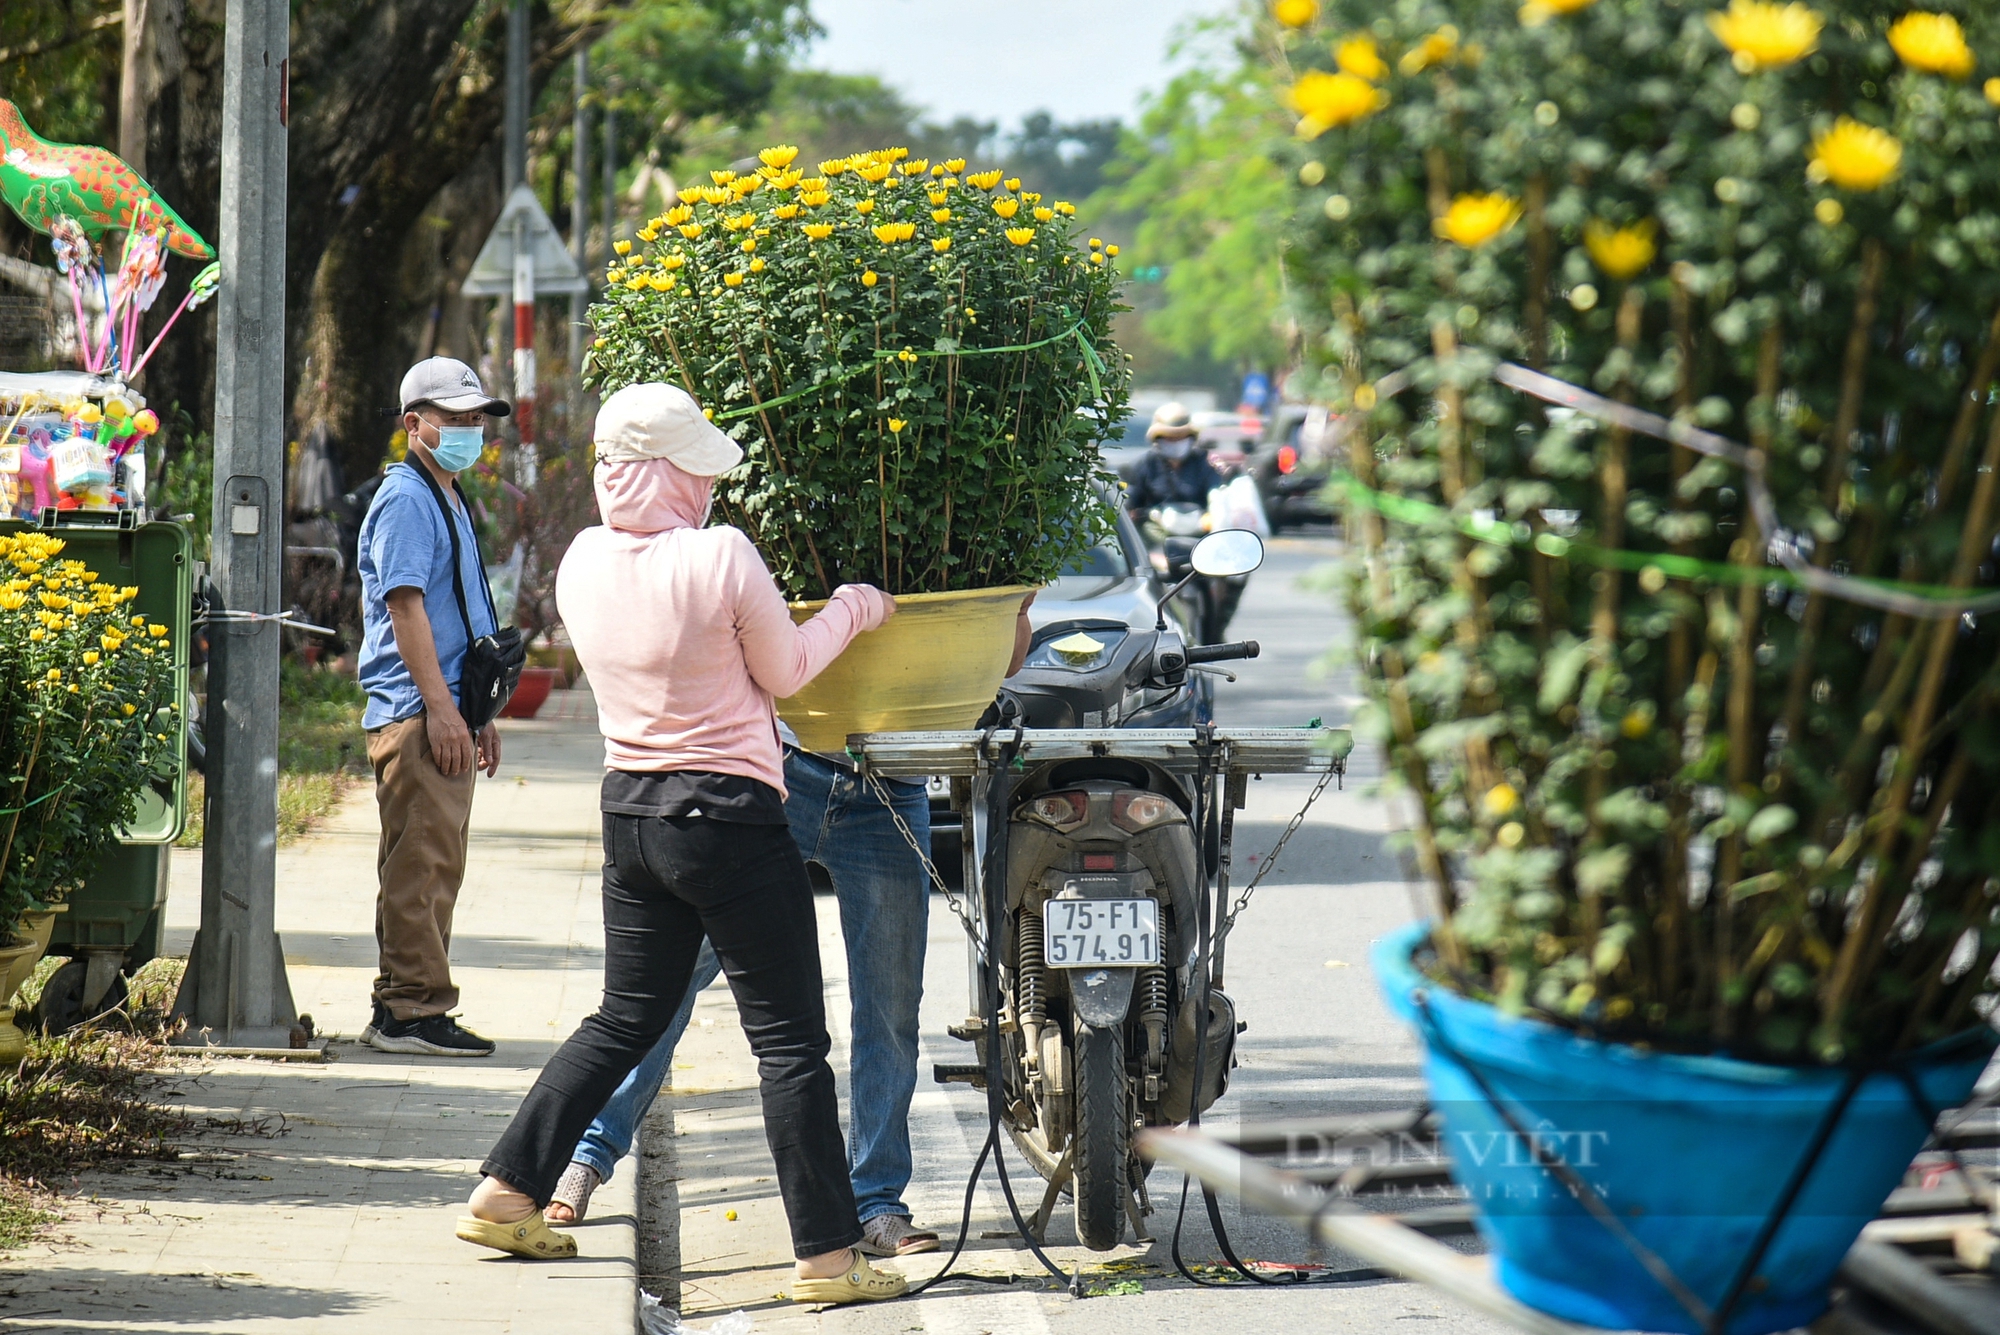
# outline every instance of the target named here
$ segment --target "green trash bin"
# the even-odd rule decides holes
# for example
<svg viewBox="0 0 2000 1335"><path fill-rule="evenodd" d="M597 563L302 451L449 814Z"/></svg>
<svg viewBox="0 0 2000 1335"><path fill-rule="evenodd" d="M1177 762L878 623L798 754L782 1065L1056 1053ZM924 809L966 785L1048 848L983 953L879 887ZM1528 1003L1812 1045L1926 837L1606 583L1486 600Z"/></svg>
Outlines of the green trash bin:
<svg viewBox="0 0 2000 1335"><path fill-rule="evenodd" d="M174 749L141 792L138 812L83 885L69 896L67 911L56 916L48 956L69 958L46 982L32 1019L54 1033L121 1006L126 998L125 976L158 955L168 890L171 851L184 826L187 812L187 737L184 717L173 718ZM130 512L70 512L43 528L66 543L63 558L79 560L105 581L140 589L132 611L171 628L174 698L186 708L194 567L189 533L179 524L158 520L138 525ZM0 532L29 526L0 523Z"/></svg>

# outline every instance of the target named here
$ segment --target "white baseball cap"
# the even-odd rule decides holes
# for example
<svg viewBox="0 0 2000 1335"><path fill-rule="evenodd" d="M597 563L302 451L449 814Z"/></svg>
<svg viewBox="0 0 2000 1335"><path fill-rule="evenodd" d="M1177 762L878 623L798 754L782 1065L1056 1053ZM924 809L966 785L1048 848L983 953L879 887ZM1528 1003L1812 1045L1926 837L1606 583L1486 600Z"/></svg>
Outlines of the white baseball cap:
<svg viewBox="0 0 2000 1335"><path fill-rule="evenodd" d="M412 366L403 377L400 388L402 411L406 412L426 404L434 405L448 412L482 411L491 416L504 417L510 414L510 404L486 394L474 369L459 360L439 356L426 359Z"/></svg>
<svg viewBox="0 0 2000 1335"><path fill-rule="evenodd" d="M603 464L664 458L691 475L713 478L736 466L744 458L742 449L709 421L694 398L681 388L660 382L646 382L623 387L604 401L596 417L593 438L597 461Z"/></svg>

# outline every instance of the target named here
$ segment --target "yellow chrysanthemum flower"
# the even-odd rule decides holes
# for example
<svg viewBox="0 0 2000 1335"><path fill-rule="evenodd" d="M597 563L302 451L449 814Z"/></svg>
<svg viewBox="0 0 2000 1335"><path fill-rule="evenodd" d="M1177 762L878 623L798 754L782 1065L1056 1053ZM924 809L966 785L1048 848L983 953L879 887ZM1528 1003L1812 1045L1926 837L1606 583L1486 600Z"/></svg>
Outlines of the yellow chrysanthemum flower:
<svg viewBox="0 0 2000 1335"><path fill-rule="evenodd" d="M1293 85L1288 95L1291 106L1302 115L1297 129L1302 137L1314 138L1328 130L1360 120L1388 104L1387 93L1355 75L1345 72L1331 74L1321 71L1307 71Z"/></svg>
<svg viewBox="0 0 2000 1335"><path fill-rule="evenodd" d="M1559 15L1575 13L1593 4L1596 0L1530 0L1517 13L1523 26L1536 27Z"/></svg>
<svg viewBox="0 0 2000 1335"><path fill-rule="evenodd" d="M1948 14L1914 11L1904 16L1888 29L1887 38L1898 57L1913 69L1963 80L1972 73L1976 62L1957 18Z"/></svg>
<svg viewBox="0 0 2000 1335"><path fill-rule="evenodd" d="M136 706L128 702L121 704L121 713L126 717L131 717L136 711Z"/></svg>
<svg viewBox="0 0 2000 1335"><path fill-rule="evenodd" d="M865 287L873 288L879 281L879 276L873 269L864 271L861 281Z"/></svg>
<svg viewBox="0 0 2000 1335"><path fill-rule="evenodd" d="M1489 816L1496 817L1507 815L1519 807L1520 799L1517 790L1510 784L1503 782L1493 786L1483 796L1482 805Z"/></svg>
<svg viewBox="0 0 2000 1335"><path fill-rule="evenodd" d="M1055 215L1053 210L1046 207L1037 207L1032 210L1033 215L1038 222L1045 224L1052 221Z"/></svg>
<svg viewBox="0 0 2000 1335"><path fill-rule="evenodd" d="M650 225L636 233L640 240L650 243L658 239L659 233L658 229Z"/></svg>
<svg viewBox="0 0 2000 1335"><path fill-rule="evenodd" d="M691 240L699 238L705 229L702 223L692 222L682 226L677 229L684 238Z"/></svg>
<svg viewBox="0 0 2000 1335"><path fill-rule="evenodd" d="M1398 64L1399 71L1406 76L1412 76L1450 61L1457 52L1460 34L1456 26L1447 24L1430 34L1404 54Z"/></svg>
<svg viewBox="0 0 2000 1335"><path fill-rule="evenodd" d="M832 225L822 224L804 224L801 229L812 240L817 241L826 239L833 230Z"/></svg>
<svg viewBox="0 0 2000 1335"><path fill-rule="evenodd" d="M1363 33L1339 42L1333 50L1339 69L1364 80L1379 81L1389 75L1389 67L1381 57L1376 41L1371 35Z"/></svg>
<svg viewBox="0 0 2000 1335"><path fill-rule="evenodd" d="M798 216L800 209L797 204L786 204L773 209L773 217L781 221L790 221Z"/></svg>
<svg viewBox="0 0 2000 1335"><path fill-rule="evenodd" d="M628 290L638 291L648 287L648 279L642 274L628 279L624 285Z"/></svg>
<svg viewBox="0 0 2000 1335"><path fill-rule="evenodd" d="M942 189L927 190L927 199L934 207L946 205L949 198L949 191Z"/></svg>
<svg viewBox="0 0 2000 1335"><path fill-rule="evenodd" d="M62 676L61 670L56 668L50 668L46 675L48 681L60 681Z"/></svg>
<svg viewBox="0 0 2000 1335"><path fill-rule="evenodd" d="M1076 211L1075 206L1067 201L1063 201L1057 200L1054 205L1056 211L1067 216L1074 216Z"/></svg>
<svg viewBox="0 0 2000 1335"><path fill-rule="evenodd" d="M29 631L29 640L39 642L45 640L46 636L46 631L38 627Z"/></svg>
<svg viewBox="0 0 2000 1335"><path fill-rule="evenodd" d="M891 166L885 163L874 162L856 167L854 172L863 179L871 183L879 183L890 174Z"/></svg>
<svg viewBox="0 0 2000 1335"><path fill-rule="evenodd" d="M854 207L856 211L864 215L872 212L875 206L875 202L871 199L864 199L855 203Z"/></svg>
<svg viewBox="0 0 2000 1335"><path fill-rule="evenodd" d="M761 257L757 257L752 260L748 267L751 273L758 273L763 271L766 266L766 261Z"/></svg>
<svg viewBox="0 0 2000 1335"><path fill-rule="evenodd" d="M761 177L754 175L740 178L730 184L728 189L732 198L739 200L760 189L764 183Z"/></svg>
<svg viewBox="0 0 2000 1335"><path fill-rule="evenodd" d="M1317 18L1319 10L1318 0L1274 0L1271 6L1272 17L1282 26L1295 29L1307 26Z"/></svg>
<svg viewBox="0 0 2000 1335"><path fill-rule="evenodd" d="M725 229L732 232L745 230L755 226L757 216L753 213L745 213L728 217L724 221Z"/></svg>
<svg viewBox="0 0 2000 1335"><path fill-rule="evenodd" d="M1116 257L1120 252L1120 247L1114 243L1105 247L1105 253L1112 257Z"/></svg>
<svg viewBox="0 0 2000 1335"><path fill-rule="evenodd" d="M614 243L613 248L615 253L621 256L628 255L632 249L632 243L628 240L619 240Z"/></svg>
<svg viewBox="0 0 2000 1335"><path fill-rule="evenodd" d="M1101 265L1106 263L1106 256L1101 252L1091 252L1089 258L1092 263Z"/></svg>
<svg viewBox="0 0 2000 1335"><path fill-rule="evenodd" d="M840 158L823 161L819 163L817 169L822 176L829 177L837 176L849 169L850 163L847 158Z"/></svg>
<svg viewBox="0 0 2000 1335"><path fill-rule="evenodd" d="M26 600L23 594L9 590L0 593L0 610L12 611L18 610L24 605Z"/></svg>
<svg viewBox="0 0 2000 1335"><path fill-rule="evenodd" d="M678 204L662 216L666 225L677 227L692 218L693 210L690 205Z"/></svg>
<svg viewBox="0 0 2000 1335"><path fill-rule="evenodd" d="M1988 78L1982 86L1982 90L1989 103L2000 106L2000 77Z"/></svg>
<svg viewBox="0 0 2000 1335"><path fill-rule="evenodd" d="M742 252L747 254L754 253L757 247L755 238L746 238L742 243L740 248Z"/></svg>
<svg viewBox="0 0 2000 1335"><path fill-rule="evenodd" d="M1657 248L1654 238L1657 230L1656 220L1649 218L1629 227L1619 228L1594 218L1585 225L1584 236L1586 250L1599 269L1615 280L1624 281L1631 279L1650 265L1656 256Z"/></svg>
<svg viewBox="0 0 2000 1335"><path fill-rule="evenodd" d="M1018 247L1025 247L1035 240L1036 233L1034 229L1024 227L1007 229L1004 234L1009 242Z"/></svg>
<svg viewBox="0 0 2000 1335"><path fill-rule="evenodd" d="M1468 248L1480 247L1508 230L1520 218L1521 208L1517 201L1501 193L1462 194L1454 198L1444 216L1433 221L1434 231L1441 237Z"/></svg>
<svg viewBox="0 0 2000 1335"><path fill-rule="evenodd" d="M966 176L966 183L984 191L990 191L1000 184L1003 174L999 169Z"/></svg>
<svg viewBox="0 0 2000 1335"><path fill-rule="evenodd" d="M1005 197L993 201L992 206L995 213L1002 219L1012 219L1017 213L1019 209L1019 201L1011 197Z"/></svg>
<svg viewBox="0 0 2000 1335"><path fill-rule="evenodd" d="M963 172L967 162L961 158L947 159L942 165L946 172L955 175Z"/></svg>
<svg viewBox="0 0 2000 1335"><path fill-rule="evenodd" d="M677 270L685 265L686 261L684 256L677 254L662 257L657 261L660 267L669 271Z"/></svg>
<svg viewBox="0 0 2000 1335"><path fill-rule="evenodd" d="M910 149L898 146L880 150L879 154L883 160L893 163L908 158Z"/></svg>
<svg viewBox="0 0 2000 1335"><path fill-rule="evenodd" d="M891 222L875 226L871 229L877 240L883 244L895 244L908 238L902 229L908 225L914 231L914 225Z"/></svg>
<svg viewBox="0 0 2000 1335"><path fill-rule="evenodd" d="M1010 192L1019 192L1022 187L1022 182L1020 178L1009 178L1004 183L1005 188Z"/></svg>
<svg viewBox="0 0 2000 1335"><path fill-rule="evenodd" d="M1887 132L1861 123L1849 117L1840 117L1829 131L1815 138L1808 173L1809 179L1828 181L1841 188L1859 191L1871 191L1879 188L1895 176L1899 168L1903 150L1900 142Z"/></svg>
<svg viewBox="0 0 2000 1335"><path fill-rule="evenodd" d="M935 253L942 254L948 252L951 247L952 242L950 237L938 237L931 242Z"/></svg>
<svg viewBox="0 0 2000 1335"><path fill-rule="evenodd" d="M942 224L950 221L952 217L951 209L946 208L939 208L932 210L931 215L935 223Z"/></svg>
<svg viewBox="0 0 2000 1335"><path fill-rule="evenodd" d="M736 177L736 173L732 170L713 170L709 174L713 183L718 186L725 186L731 183Z"/></svg>
<svg viewBox="0 0 2000 1335"><path fill-rule="evenodd" d="M910 177L922 175L927 171L930 165L928 159L915 159L901 164L898 170L906 177Z"/></svg>
<svg viewBox="0 0 2000 1335"><path fill-rule="evenodd" d="M648 285L656 292L666 292L672 289L677 281L673 274L659 274L651 276L648 280Z"/></svg>
<svg viewBox="0 0 2000 1335"><path fill-rule="evenodd" d="M1824 21L1819 13L1798 2L1781 5L1760 0L1732 0L1727 11L1710 13L1707 17L1709 28L1731 53L1740 72L1779 68L1795 62L1814 50Z"/></svg>
<svg viewBox="0 0 2000 1335"><path fill-rule="evenodd" d="M802 192L799 197L801 203L807 207L816 208L823 206L830 201L830 192L818 191Z"/></svg>
<svg viewBox="0 0 2000 1335"><path fill-rule="evenodd" d="M87 666L94 666L100 661L100 654L96 651L86 651L82 656L82 662Z"/></svg>
<svg viewBox="0 0 2000 1335"><path fill-rule="evenodd" d="M726 286L732 288L740 287L745 280L745 275L741 272L731 272L724 275L723 280Z"/></svg>
<svg viewBox="0 0 2000 1335"><path fill-rule="evenodd" d="M798 150L795 146L779 145L763 149L758 155L761 162L770 167L777 168L787 167L797 158Z"/></svg>

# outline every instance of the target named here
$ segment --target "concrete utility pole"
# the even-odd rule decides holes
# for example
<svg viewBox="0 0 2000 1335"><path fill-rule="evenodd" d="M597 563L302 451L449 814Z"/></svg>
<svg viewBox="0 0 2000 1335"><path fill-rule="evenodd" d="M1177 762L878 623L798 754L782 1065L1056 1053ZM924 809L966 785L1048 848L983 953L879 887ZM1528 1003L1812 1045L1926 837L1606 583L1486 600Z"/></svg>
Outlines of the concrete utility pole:
<svg viewBox="0 0 2000 1335"><path fill-rule="evenodd" d="M604 130L604 157L602 167L602 184L603 196L602 219L603 235L598 267L600 272L610 264L617 220L617 148L616 109L610 95L611 90L608 84L605 89Z"/></svg>
<svg viewBox="0 0 2000 1335"><path fill-rule="evenodd" d="M274 920L283 468L289 0L228 0L225 25L220 248L214 451L213 574L222 613L211 622L206 732L208 781L200 927L175 1008L191 1022L181 1042L255 1048L288 1048L296 1013Z"/></svg>
<svg viewBox="0 0 2000 1335"><path fill-rule="evenodd" d="M572 162L571 251L581 272L588 274L587 240L589 231L588 124L585 97L588 86L588 59L586 50L579 48L574 57L573 149ZM580 406L582 401L580 382L588 301L588 292L572 294L570 306L569 363L571 377L576 384L575 403Z"/></svg>

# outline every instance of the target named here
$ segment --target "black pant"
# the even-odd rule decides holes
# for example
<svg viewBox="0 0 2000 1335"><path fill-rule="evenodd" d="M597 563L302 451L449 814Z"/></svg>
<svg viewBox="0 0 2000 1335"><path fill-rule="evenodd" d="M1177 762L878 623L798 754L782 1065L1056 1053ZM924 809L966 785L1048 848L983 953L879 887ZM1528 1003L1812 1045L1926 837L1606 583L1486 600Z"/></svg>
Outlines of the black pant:
<svg viewBox="0 0 2000 1335"><path fill-rule="evenodd" d="M854 1244L861 1236L838 1118L835 1078L829 1064L814 906L805 866L786 826L737 824L703 818L604 815L603 913L607 938L603 1003L553 1056L482 1169L546 1205L583 1131L666 1030L685 994L704 933L712 942L734 993L744 1031L758 1060L765 1128L798 1257L816 1255Z"/></svg>

